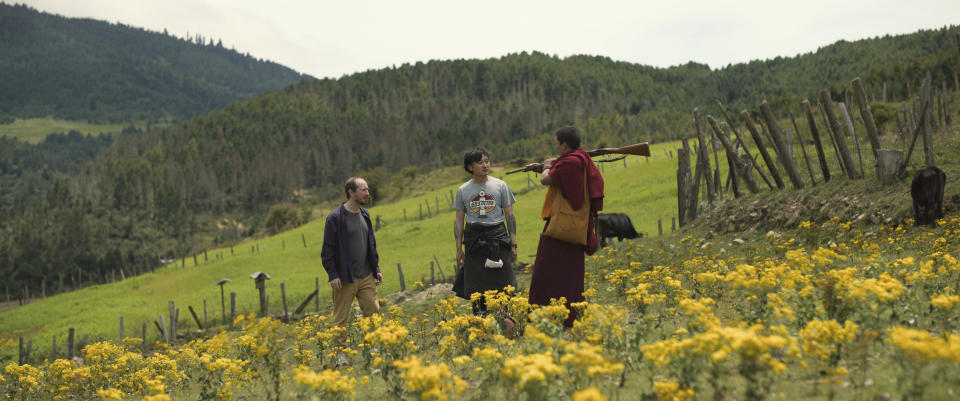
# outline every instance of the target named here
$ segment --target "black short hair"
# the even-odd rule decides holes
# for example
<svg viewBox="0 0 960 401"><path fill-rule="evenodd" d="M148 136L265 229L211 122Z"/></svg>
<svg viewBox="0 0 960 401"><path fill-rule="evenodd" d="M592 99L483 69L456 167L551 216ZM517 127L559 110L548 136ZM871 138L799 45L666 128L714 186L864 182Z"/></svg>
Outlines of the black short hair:
<svg viewBox="0 0 960 401"><path fill-rule="evenodd" d="M350 195L349 195L350 191L356 191L358 187L357 179L358 180L362 179L362 177L356 176L352 176L346 180L344 187L346 197L349 201Z"/></svg>
<svg viewBox="0 0 960 401"><path fill-rule="evenodd" d="M556 133L556 137L559 142L567 144L571 149L576 149L580 148L581 142L581 137L580 133L578 129L572 126L568 126L559 129Z"/></svg>
<svg viewBox="0 0 960 401"><path fill-rule="evenodd" d="M464 154L464 162L463 166L466 172L473 174L469 167L472 163L481 161L484 155L490 158L488 152L484 149L478 147Z"/></svg>

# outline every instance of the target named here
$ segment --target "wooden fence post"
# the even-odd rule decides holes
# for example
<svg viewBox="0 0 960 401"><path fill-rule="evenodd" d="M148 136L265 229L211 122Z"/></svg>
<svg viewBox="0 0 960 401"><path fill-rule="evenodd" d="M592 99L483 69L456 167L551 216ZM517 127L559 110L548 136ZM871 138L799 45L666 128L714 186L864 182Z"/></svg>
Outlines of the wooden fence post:
<svg viewBox="0 0 960 401"><path fill-rule="evenodd" d="M758 149L758 151L763 159L767 168L776 184L778 189L784 189L784 183L774 162L767 151L766 147L759 132L757 131L755 122L752 119L748 110L745 109L741 111L741 117Z"/></svg>
<svg viewBox="0 0 960 401"><path fill-rule="evenodd" d="M146 343L147 322L143 320L142 324L141 337L141 352L145 351Z"/></svg>
<svg viewBox="0 0 960 401"><path fill-rule="evenodd" d="M811 178L811 185L815 187L816 182L809 157L805 149L804 142L797 124L794 117L791 112L790 119L795 131L797 136L797 142L799 143L805 162L809 174Z"/></svg>
<svg viewBox="0 0 960 401"><path fill-rule="evenodd" d="M119 324L119 339L121 342L124 338L124 317L120 315Z"/></svg>
<svg viewBox="0 0 960 401"><path fill-rule="evenodd" d="M911 158L912 153L918 137L924 125L925 115L926 108L930 106L927 102L923 102L922 110L924 111L914 128L910 145L907 153L899 169L898 176L903 177L905 173L906 166Z"/></svg>
<svg viewBox="0 0 960 401"><path fill-rule="evenodd" d="M201 331L205 330L205 327L201 322L198 316L195 312L195 311L192 307L192 305L188 305L188 309L195 321L198 327Z"/></svg>
<svg viewBox="0 0 960 401"><path fill-rule="evenodd" d="M829 92L825 89L820 92L820 98L823 109L826 114L836 144L842 158L844 167L849 178L854 179L859 178L849 151L846 144L839 121L837 118L833 108L833 103Z"/></svg>
<svg viewBox="0 0 960 401"><path fill-rule="evenodd" d="M434 284L436 283L435 278L435 266L433 261L430 261L430 284Z"/></svg>
<svg viewBox="0 0 960 401"><path fill-rule="evenodd" d="M861 116L864 122L872 151L876 160L880 148L879 133L873 116L866 99L865 90L861 80L858 76L851 82L854 89L855 95L860 111ZM885 92L886 86L884 82L884 103L886 98Z"/></svg>
<svg viewBox="0 0 960 401"><path fill-rule="evenodd" d="M441 281L446 282L446 278L440 263L439 260L435 254L433 256L434 260L436 263L437 268L440 278Z"/></svg>
<svg viewBox="0 0 960 401"><path fill-rule="evenodd" d="M838 162L838 165L842 173L846 173L846 169L845 162L842 157L837 143L836 135L833 131L832 127L827 117L826 108L820 106L820 112L822 121L825 127L827 127L827 132L829 135L834 150L834 154Z"/></svg>
<svg viewBox="0 0 960 401"><path fill-rule="evenodd" d="M935 167L936 165L935 155L932 136L934 128L934 122L932 106L932 98L931 77L929 72L928 72L921 88L921 97L927 105L927 110L929 110L929 115L924 115L924 145L926 166L931 167Z"/></svg>
<svg viewBox="0 0 960 401"><path fill-rule="evenodd" d="M398 275L400 284L400 288L401 292L405 291L406 290L405 283L404 274L403 276L402 268L400 263L397 264L398 271Z"/></svg>
<svg viewBox="0 0 960 401"><path fill-rule="evenodd" d="M776 148L780 149L780 153L782 157L780 161L783 165L795 189L800 189L804 186L801 178L795 166L791 149L784 143L782 136L782 132L778 125L774 116L766 100L761 102L760 107L774 142Z"/></svg>
<svg viewBox="0 0 960 401"><path fill-rule="evenodd" d="M763 170L749 151L742 139L738 131L728 121L727 125L730 126L737 140L736 146L742 149L746 156L746 158L754 168L759 176L760 176L768 187L772 190L773 186L763 172ZM712 130L714 126L722 132L729 138L729 136L720 124L712 116L708 115L708 122L712 120L711 125ZM765 149L763 149L764 153Z"/></svg>
<svg viewBox="0 0 960 401"><path fill-rule="evenodd" d="M50 360L53 361L57 360L57 350L56 339L56 335L52 335L52 341L51 356Z"/></svg>
<svg viewBox="0 0 960 401"><path fill-rule="evenodd" d="M74 356L74 345L75 333L75 329L71 327L68 331L68 336L67 351L68 359L72 360Z"/></svg>
<svg viewBox="0 0 960 401"><path fill-rule="evenodd" d="M806 98L803 102L803 106L810 130L813 138L816 151L817 151L819 163L824 180L824 182L828 182L830 179L830 172L825 154L823 148L821 139L812 111L812 107Z"/></svg>
<svg viewBox="0 0 960 401"><path fill-rule="evenodd" d="M316 298L314 299L315 307L315 312L319 312L320 307L319 306L319 297L320 299L319 292L319 287L320 289L319 282L319 277L315 277L315 290L317 294Z"/></svg>
<svg viewBox="0 0 960 401"><path fill-rule="evenodd" d="M229 326L231 330L234 328L234 322L236 319L236 294L235 292L231 292L231 297L230 295L231 303L231 312Z"/></svg>
<svg viewBox="0 0 960 401"><path fill-rule="evenodd" d="M712 175L712 169L709 162L709 153L706 147L708 142L707 138L703 131L699 110L695 107L694 112L695 126L696 128L699 146L698 159L698 169L702 168L704 169L703 173L706 180L707 198L710 204L714 203L717 199L715 184Z"/></svg>
<svg viewBox="0 0 960 401"><path fill-rule="evenodd" d="M176 314L176 310L175 306L174 301L168 301L169 317L169 329L170 337L171 341L176 342L176 318L177 318Z"/></svg>
<svg viewBox="0 0 960 401"><path fill-rule="evenodd" d="M884 185L896 184L899 180L899 175L898 175L900 166L903 162L904 156L904 152L899 149L880 149L878 156L878 174L879 178Z"/></svg>
<svg viewBox="0 0 960 401"><path fill-rule="evenodd" d="M726 151L727 157L731 163L733 168L731 172L731 176L742 178L747 186L749 191L755 195L760 192L752 176L751 167L750 163L745 163L738 155L737 151L734 147L729 138L725 135L717 124L715 120L708 116L708 121L716 136L720 141ZM737 192L735 187L735 193Z"/></svg>
<svg viewBox="0 0 960 401"><path fill-rule="evenodd" d="M944 125L948 127L952 122L952 118L951 114L949 110L949 96L947 91L946 80L942 84L942 89L941 93L943 105L944 112Z"/></svg>
<svg viewBox="0 0 960 401"><path fill-rule="evenodd" d="M164 339L165 342L169 344L170 342L169 330L163 314L159 314L160 320L161 329Z"/></svg>
<svg viewBox="0 0 960 401"><path fill-rule="evenodd" d="M678 204L678 214L680 218L680 225L684 226L687 221L686 215L688 210L687 199L690 191L689 187L692 179L690 169L690 161L687 152L686 138L683 138L684 148L677 149L678 161L677 178Z"/></svg>
<svg viewBox="0 0 960 401"><path fill-rule="evenodd" d="M662 219L659 219L658 217L658 236L663 236Z"/></svg>
<svg viewBox="0 0 960 401"><path fill-rule="evenodd" d="M309 294L307 298L296 308L293 314L296 315L302 313L303 311L309 303L311 299L319 298L319 291L318 289L313 292Z"/></svg>
<svg viewBox="0 0 960 401"><path fill-rule="evenodd" d="M285 323L289 322L288 311L287 300L285 290L285 283L281 283L280 285L281 289L281 294L283 311L283 315L281 320Z"/></svg>
<svg viewBox="0 0 960 401"><path fill-rule="evenodd" d="M849 113L848 109L844 103L840 102L838 106L847 128L853 140L855 146L857 150L858 158L860 169L860 177L864 177L865 173L863 165L862 154L860 143L855 131L854 125Z"/></svg>

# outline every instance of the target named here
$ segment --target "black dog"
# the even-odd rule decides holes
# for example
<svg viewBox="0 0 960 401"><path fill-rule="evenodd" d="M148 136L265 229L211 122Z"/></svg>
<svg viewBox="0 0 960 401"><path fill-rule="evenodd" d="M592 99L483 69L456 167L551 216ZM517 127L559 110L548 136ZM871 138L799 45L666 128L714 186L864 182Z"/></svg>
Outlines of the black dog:
<svg viewBox="0 0 960 401"><path fill-rule="evenodd" d="M915 215L916 225L928 224L933 228L936 224L936 220L944 216L943 209L943 201L946 176L942 170L936 167L927 167L916 172L911 184L911 193Z"/></svg>
<svg viewBox="0 0 960 401"><path fill-rule="evenodd" d="M601 247L606 246L606 239L615 237L621 242L624 238L631 239L642 237L636 232L630 218L626 214L620 213L613 213L611 214L599 214L597 220L597 229Z"/></svg>

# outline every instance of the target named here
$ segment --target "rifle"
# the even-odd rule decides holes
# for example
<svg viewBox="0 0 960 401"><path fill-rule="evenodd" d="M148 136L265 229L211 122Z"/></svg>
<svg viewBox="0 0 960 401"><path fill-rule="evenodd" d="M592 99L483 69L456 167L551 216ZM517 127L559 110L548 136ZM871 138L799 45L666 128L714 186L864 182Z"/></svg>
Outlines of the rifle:
<svg viewBox="0 0 960 401"><path fill-rule="evenodd" d="M612 154L632 155L645 156L650 156L649 143L644 142L617 148L600 148L591 150L587 152L591 157ZM506 172L507 175L519 172L529 171L533 171L538 173L542 172L543 167L543 163L537 163L517 169ZM598 162L604 162L615 161L623 158L619 158L603 160L598 160Z"/></svg>

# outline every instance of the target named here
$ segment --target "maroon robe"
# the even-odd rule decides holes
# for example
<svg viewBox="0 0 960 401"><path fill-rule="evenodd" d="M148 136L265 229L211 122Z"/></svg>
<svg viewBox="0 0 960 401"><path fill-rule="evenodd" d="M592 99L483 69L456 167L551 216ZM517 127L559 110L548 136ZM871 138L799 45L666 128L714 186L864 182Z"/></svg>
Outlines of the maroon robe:
<svg viewBox="0 0 960 401"><path fill-rule="evenodd" d="M584 165L588 176L587 184L590 197L590 206L591 210L588 227L587 245L574 244L554 239L541 234L531 279L529 298L529 304L549 305L551 299L566 298L569 315L564 323L565 327L572 327L573 321L578 317L570 307L570 303L583 302L585 264L584 254L592 254L597 250L598 242L594 230L597 212L602 209L603 196L603 178L587 153L581 149L577 149L558 158L550 170L550 174L561 193L576 211L584 206ZM549 223L548 218L544 230Z"/></svg>

